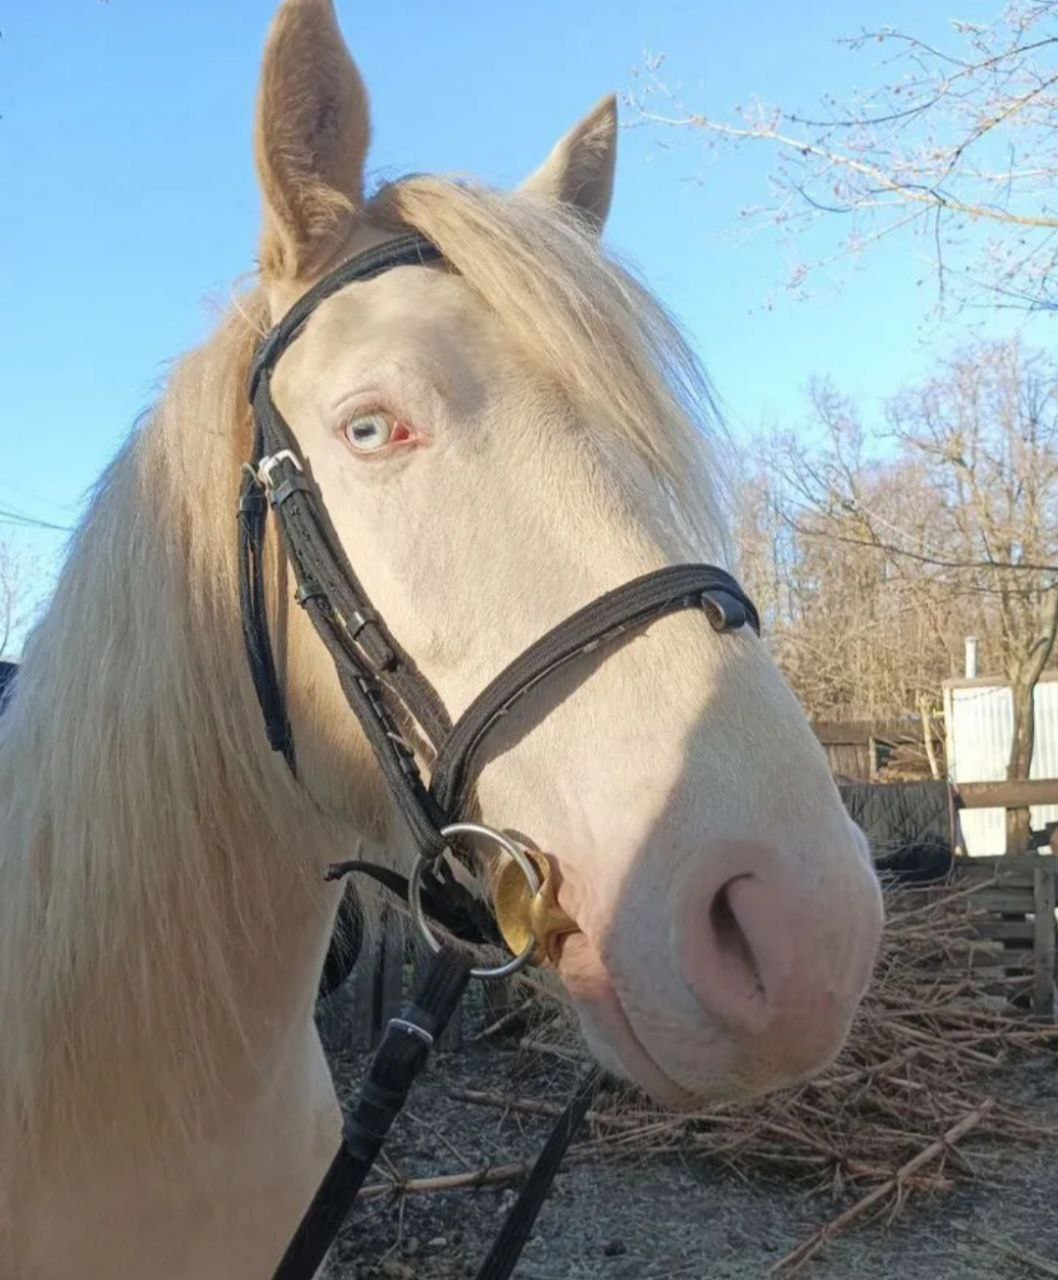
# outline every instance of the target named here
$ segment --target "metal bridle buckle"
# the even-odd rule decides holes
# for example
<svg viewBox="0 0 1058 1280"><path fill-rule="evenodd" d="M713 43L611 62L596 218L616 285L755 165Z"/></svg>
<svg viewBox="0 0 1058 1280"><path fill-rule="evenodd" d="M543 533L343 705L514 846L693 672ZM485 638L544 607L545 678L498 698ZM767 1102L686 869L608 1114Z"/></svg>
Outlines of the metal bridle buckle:
<svg viewBox="0 0 1058 1280"><path fill-rule="evenodd" d="M462 835L473 836L490 841L504 851L519 867L534 897L542 888L542 881L536 867L526 853L506 835L483 824L464 822L443 827L441 833L446 839ZM423 912L420 892L422 875L431 860L419 854L409 879L408 894L411 914L420 932L433 952L441 951L441 943L434 934ZM519 971L531 961L538 946L536 938L531 936L523 950L504 964L489 968L472 968L471 976L485 980L507 977Z"/></svg>
<svg viewBox="0 0 1058 1280"><path fill-rule="evenodd" d="M426 1044L427 1048L432 1049L434 1042L434 1037L431 1033L414 1021L399 1017L394 1017L388 1020L386 1027L387 1032L391 1029L418 1037Z"/></svg>
<svg viewBox="0 0 1058 1280"><path fill-rule="evenodd" d="M282 449L274 454L265 456L258 464L257 475L258 481L268 489L272 488L271 472L282 461L289 461L299 473L303 471L302 465L294 453L288 449Z"/></svg>

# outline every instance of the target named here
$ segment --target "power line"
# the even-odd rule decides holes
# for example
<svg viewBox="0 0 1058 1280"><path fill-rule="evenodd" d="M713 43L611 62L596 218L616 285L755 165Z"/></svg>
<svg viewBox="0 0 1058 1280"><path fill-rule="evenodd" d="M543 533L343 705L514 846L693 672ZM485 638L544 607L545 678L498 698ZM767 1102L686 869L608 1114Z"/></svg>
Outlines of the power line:
<svg viewBox="0 0 1058 1280"><path fill-rule="evenodd" d="M6 524L24 528L37 528L70 533L74 531L72 526L62 525L48 521L0 506L0 524Z"/></svg>
<svg viewBox="0 0 1058 1280"><path fill-rule="evenodd" d="M7 501L10 501L10 496L14 494L19 507L22 500L27 500L37 509L42 507L50 509L54 512L65 513L72 511L80 504L76 501L72 502L65 502L50 498L17 484L9 479L5 479L2 486L7 493Z"/></svg>

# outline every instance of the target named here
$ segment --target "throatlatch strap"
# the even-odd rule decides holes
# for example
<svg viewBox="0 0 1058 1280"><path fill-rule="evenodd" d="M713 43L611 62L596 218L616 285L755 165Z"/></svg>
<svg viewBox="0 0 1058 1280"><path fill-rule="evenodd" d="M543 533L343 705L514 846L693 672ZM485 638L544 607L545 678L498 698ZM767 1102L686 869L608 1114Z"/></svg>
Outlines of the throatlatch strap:
<svg viewBox="0 0 1058 1280"><path fill-rule="evenodd" d="M455 1011L470 976L471 960L452 949L444 946L431 960L417 995L399 1019L391 1020L371 1065L355 1108L344 1124L341 1145L275 1271L272 1280L312 1280L330 1248L395 1119L403 1107L412 1084L425 1065L434 1042Z"/></svg>

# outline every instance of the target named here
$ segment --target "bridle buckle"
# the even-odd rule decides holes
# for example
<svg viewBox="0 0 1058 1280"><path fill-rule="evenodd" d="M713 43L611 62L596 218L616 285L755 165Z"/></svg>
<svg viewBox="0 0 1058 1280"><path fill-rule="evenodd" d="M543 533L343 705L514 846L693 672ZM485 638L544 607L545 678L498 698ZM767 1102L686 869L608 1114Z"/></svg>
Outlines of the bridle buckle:
<svg viewBox="0 0 1058 1280"><path fill-rule="evenodd" d="M394 1017L388 1020L385 1030L387 1034L391 1031L416 1036L424 1042L428 1049L432 1049L434 1042L434 1036L416 1022L408 1018Z"/></svg>
<svg viewBox="0 0 1058 1280"><path fill-rule="evenodd" d="M270 493L275 485L272 479L272 472L281 461L288 461L295 467L298 472L303 473L302 463L290 449L281 449L275 453L262 458L258 464L257 471L257 479Z"/></svg>

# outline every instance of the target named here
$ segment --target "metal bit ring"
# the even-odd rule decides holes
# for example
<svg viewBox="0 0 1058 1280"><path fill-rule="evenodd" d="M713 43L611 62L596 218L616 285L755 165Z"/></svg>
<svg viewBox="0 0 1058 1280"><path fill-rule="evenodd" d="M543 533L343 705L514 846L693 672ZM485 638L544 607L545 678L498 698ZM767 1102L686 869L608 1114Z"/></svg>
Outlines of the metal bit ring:
<svg viewBox="0 0 1058 1280"><path fill-rule="evenodd" d="M498 830L479 823L464 822L447 825L440 832L447 839L459 836L471 836L490 841L501 849L516 863L526 879L533 898L538 894L542 886L542 880L534 863L517 844ZM432 860L419 854L409 878L408 894L409 906L414 922L433 953L441 950L441 943L435 935L422 910L421 891L422 874ZM535 936L530 938L523 950L503 964L489 968L472 968L471 976L485 981L514 975L529 963L537 949L538 943Z"/></svg>

